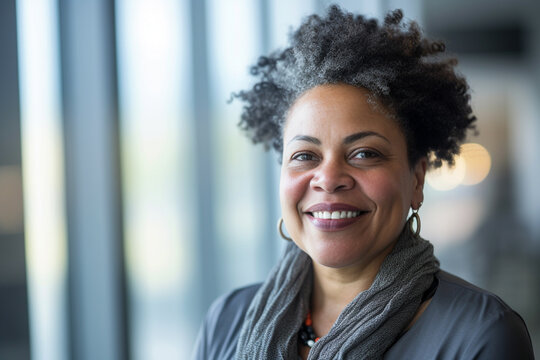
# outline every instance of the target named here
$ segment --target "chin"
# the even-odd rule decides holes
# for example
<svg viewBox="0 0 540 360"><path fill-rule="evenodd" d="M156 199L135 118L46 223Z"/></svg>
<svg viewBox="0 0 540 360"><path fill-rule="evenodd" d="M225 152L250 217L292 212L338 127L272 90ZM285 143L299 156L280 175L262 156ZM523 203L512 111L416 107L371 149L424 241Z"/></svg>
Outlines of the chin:
<svg viewBox="0 0 540 360"><path fill-rule="evenodd" d="M356 263L357 259L352 259L349 257L343 258L345 257L326 257L322 256L324 257L318 257L316 258L312 257L312 261L317 264L326 267L330 268L337 269L345 268L352 265Z"/></svg>
<svg viewBox="0 0 540 360"><path fill-rule="evenodd" d="M365 251L363 251L357 247L345 246L341 244L324 243L317 246L312 246L307 252L313 261L320 265L332 268L341 268L346 267L360 261L365 256Z"/></svg>

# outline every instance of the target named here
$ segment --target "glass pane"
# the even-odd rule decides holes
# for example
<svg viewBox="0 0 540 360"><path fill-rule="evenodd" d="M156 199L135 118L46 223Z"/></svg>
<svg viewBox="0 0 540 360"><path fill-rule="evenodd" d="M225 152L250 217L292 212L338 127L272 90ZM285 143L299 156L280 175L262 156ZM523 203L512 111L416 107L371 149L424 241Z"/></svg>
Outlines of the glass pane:
<svg viewBox="0 0 540 360"><path fill-rule="evenodd" d="M189 324L190 312L188 290L193 274L194 204L190 176L192 170L190 116L187 94L190 84L187 62L190 58L188 41L189 11L186 1L163 0L153 1L119 0L116 7L121 127L121 145L123 170L124 227L128 285L131 353L134 359L163 359L186 358L194 340Z"/></svg>
<svg viewBox="0 0 540 360"><path fill-rule="evenodd" d="M212 135L214 173L217 175L214 183L216 196L214 208L218 249L219 275L217 293L222 293L235 287L262 280L267 270L261 266L259 250L266 239L264 232L265 221L274 221L264 205L264 182L263 175L265 155L261 146L255 147L240 131L237 126L240 116L241 104L237 102L227 103L233 91L246 88L250 84L249 67L261 52L257 2L246 0L236 1L231 3L218 0L210 0L208 4L208 29L212 109Z"/></svg>
<svg viewBox="0 0 540 360"><path fill-rule="evenodd" d="M18 0L17 5L18 35L19 51L22 148L27 270L28 280L32 359L67 359L66 326L66 228L65 209L63 149L60 98L57 5L55 0L42 0L38 1Z"/></svg>

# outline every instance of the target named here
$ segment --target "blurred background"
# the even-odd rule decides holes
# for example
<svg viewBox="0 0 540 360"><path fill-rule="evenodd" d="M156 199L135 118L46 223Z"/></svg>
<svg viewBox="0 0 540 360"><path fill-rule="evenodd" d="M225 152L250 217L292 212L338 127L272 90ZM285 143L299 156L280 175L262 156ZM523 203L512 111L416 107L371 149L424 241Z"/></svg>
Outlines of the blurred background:
<svg viewBox="0 0 540 360"><path fill-rule="evenodd" d="M275 155L253 146L237 129L241 104L227 104L231 92L250 86L249 67L259 55L286 44L288 31L309 14L324 12L329 0L6 0L0 4L0 359L188 359L202 318L213 299L231 289L263 280L279 257L283 244L274 227L280 215L277 192L279 169ZM403 8L406 17L417 20L429 36L446 41L448 50L460 57L459 71L469 79L480 135L470 137L454 169L442 169L429 175L421 215L423 236L433 242L443 268L498 294L525 318L538 355L540 351L540 228L540 26L540 2L532 0L353 0L336 2L348 10L380 18L388 9Z"/></svg>

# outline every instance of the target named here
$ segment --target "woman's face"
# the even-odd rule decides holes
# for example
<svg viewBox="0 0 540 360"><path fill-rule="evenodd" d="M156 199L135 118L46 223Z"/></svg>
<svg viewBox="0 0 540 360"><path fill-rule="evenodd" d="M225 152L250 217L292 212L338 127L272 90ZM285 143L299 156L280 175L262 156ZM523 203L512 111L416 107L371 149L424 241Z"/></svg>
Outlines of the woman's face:
<svg viewBox="0 0 540 360"><path fill-rule="evenodd" d="M293 239L316 263L329 267L368 266L378 260L382 261L393 245L405 224L409 208L416 208L423 199L423 187L426 163L424 158L411 169L407 157L406 141L403 133L395 121L374 108L367 101L367 91L352 86L340 84L315 87L302 95L292 106L287 117L283 134L284 144L280 186L280 198L283 217L286 228Z"/></svg>

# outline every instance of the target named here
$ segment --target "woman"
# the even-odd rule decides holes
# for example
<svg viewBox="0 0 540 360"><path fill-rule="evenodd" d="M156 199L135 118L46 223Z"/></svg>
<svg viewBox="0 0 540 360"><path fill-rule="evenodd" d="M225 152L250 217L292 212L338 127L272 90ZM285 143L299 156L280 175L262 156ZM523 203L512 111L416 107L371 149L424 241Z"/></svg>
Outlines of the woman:
<svg viewBox="0 0 540 360"><path fill-rule="evenodd" d="M529 335L522 319L497 297L441 270L430 243L420 237L420 219L417 213L423 202L424 179L427 167L439 167L444 160L450 163L475 120L470 107L466 81L454 73L455 60L443 57L445 45L423 39L416 23L403 24L401 11L390 12L383 24L347 13L333 6L325 17L310 16L292 36L290 48L260 59L251 73L261 79L252 89L234 95L247 103L240 123L254 141L270 145L281 154L280 198L283 218L279 223L279 233L290 242L283 258L264 283L235 291L217 300L210 309L197 342L195 357L202 359L381 359L533 359Z"/></svg>

